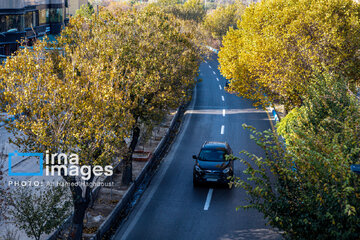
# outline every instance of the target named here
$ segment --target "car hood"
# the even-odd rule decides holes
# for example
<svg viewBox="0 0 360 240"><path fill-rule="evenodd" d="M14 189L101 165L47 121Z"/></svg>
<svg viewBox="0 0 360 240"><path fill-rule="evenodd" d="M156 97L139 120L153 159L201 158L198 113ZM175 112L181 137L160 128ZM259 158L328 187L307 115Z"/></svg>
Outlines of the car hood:
<svg viewBox="0 0 360 240"><path fill-rule="evenodd" d="M228 161L218 161L220 162L214 161L204 161L198 160L197 163L200 168L204 170L222 170L229 166L230 162Z"/></svg>

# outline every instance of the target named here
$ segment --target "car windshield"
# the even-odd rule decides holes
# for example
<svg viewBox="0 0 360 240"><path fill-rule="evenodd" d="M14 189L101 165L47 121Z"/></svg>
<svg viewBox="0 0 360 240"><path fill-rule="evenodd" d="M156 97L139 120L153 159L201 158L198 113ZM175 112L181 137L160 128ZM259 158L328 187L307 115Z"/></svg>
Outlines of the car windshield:
<svg viewBox="0 0 360 240"><path fill-rule="evenodd" d="M226 153L224 150L208 149L202 149L199 155L199 160L206 161L225 161L225 157Z"/></svg>

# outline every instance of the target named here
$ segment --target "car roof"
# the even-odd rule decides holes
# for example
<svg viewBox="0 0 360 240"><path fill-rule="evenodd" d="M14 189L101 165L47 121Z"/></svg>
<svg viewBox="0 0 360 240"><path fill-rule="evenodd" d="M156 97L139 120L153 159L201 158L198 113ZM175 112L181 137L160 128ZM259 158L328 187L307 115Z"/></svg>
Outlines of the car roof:
<svg viewBox="0 0 360 240"><path fill-rule="evenodd" d="M211 141L207 141L203 144L202 148L205 149L229 149L229 145L225 142Z"/></svg>

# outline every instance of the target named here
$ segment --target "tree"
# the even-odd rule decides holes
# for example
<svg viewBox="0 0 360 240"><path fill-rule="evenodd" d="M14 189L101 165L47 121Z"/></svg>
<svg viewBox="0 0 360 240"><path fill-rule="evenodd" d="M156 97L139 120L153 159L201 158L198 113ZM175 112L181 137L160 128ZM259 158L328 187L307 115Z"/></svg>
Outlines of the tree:
<svg viewBox="0 0 360 240"><path fill-rule="evenodd" d="M267 155L263 158L247 152L247 158L242 158L241 162L247 167L244 173L248 176L242 179L236 178L232 184L244 188L249 196L250 204L242 207L247 208L255 208L264 214L270 225L283 231L286 236L292 239L359 239L360 213L360 192L359 177L350 171L350 164L358 163L360 155L359 139L360 129L360 107L357 100L348 89L348 82L343 78L333 74L317 73L312 80L302 107L292 110L280 123L277 130L286 141L286 147L280 143L277 135L271 131L259 132L249 127L252 133L251 137L264 149Z"/></svg>
<svg viewBox="0 0 360 240"><path fill-rule="evenodd" d="M187 0L183 5L181 9L181 12L179 17L185 20L192 20L198 23L203 21L204 18L206 14L205 6L201 0Z"/></svg>
<svg viewBox="0 0 360 240"><path fill-rule="evenodd" d="M35 193L33 188L19 187L10 192L7 200L9 207L10 205L9 211L14 220L15 225L19 228L25 231L28 237L32 237L37 240L39 240L42 234L48 234L50 233L63 222L70 212L71 204L71 200L66 193L66 189L63 187L54 185L46 189L36 189Z"/></svg>
<svg viewBox="0 0 360 240"><path fill-rule="evenodd" d="M200 53L196 48L189 37L180 32L179 25L175 24L176 20L172 16L162 13L160 9L155 7L150 7L138 12L124 12L118 13L126 16L129 21L128 30L132 37L130 41L132 51L131 55L132 59L128 57L129 65L131 65L133 74L130 75L128 80L131 85L130 92L130 98L133 104L130 111L135 122L132 132L130 145L128 151L123 158L123 168L122 183L128 185L132 180L132 156L138 141L142 128L151 129L156 124L160 122L171 109L176 108L186 101L189 89L192 89L194 85L194 80L197 74L200 61Z"/></svg>
<svg viewBox="0 0 360 240"><path fill-rule="evenodd" d="M181 1L173 0L161 0L156 3L156 5L160 6L165 12L173 14L175 16L180 19L184 20L195 21L193 22L198 23L202 22L206 14L206 11L204 6L201 0L189 0L184 3L183 5Z"/></svg>
<svg viewBox="0 0 360 240"><path fill-rule="evenodd" d="M85 18L90 18L92 14L94 14L95 11L94 10L93 6L89 3L85 4L84 4L79 8L81 9L76 10L76 15L80 15Z"/></svg>
<svg viewBox="0 0 360 240"><path fill-rule="evenodd" d="M32 50L25 48L0 68L0 76L7 103L7 110L10 114L19 116L18 121L12 123L8 128L16 137L15 144L27 151L44 152L48 150L53 153L75 153L79 155L81 166L107 165L113 163L115 157L124 155L124 184L131 182L131 157L140 134L140 127L144 125L150 127L161 119L170 109L178 106L184 101L187 91L193 86L199 63L199 54L188 35L181 33L176 21L170 16L153 7L142 10L119 11L115 13L103 11L86 19L80 15L70 19L70 23L63 31L57 43L38 42ZM81 239L84 215L91 200L91 183L95 177L92 171L84 187L71 185L74 207L74 213L71 234L72 239ZM70 183L78 183L80 178L61 175ZM131 137L131 145L126 147L125 139Z"/></svg>
<svg viewBox="0 0 360 240"><path fill-rule="evenodd" d="M218 55L222 74L232 80L230 86L242 96L253 100L258 104L266 105L274 101L280 101L288 110L301 105L303 95L311 75L315 69L343 73L345 77L352 80L351 84L360 82L357 73L359 71L358 51L360 47L359 22L359 5L352 0L341 0L337 1L327 0L270 0L259 2L251 5L246 9L236 30L230 30L223 40L223 47Z"/></svg>
<svg viewBox="0 0 360 240"><path fill-rule="evenodd" d="M62 171L58 171L70 185L73 198L74 212L71 236L75 239L81 239L83 222L85 212L91 200L92 184L94 179L93 168L96 164L102 166L112 164L115 157L120 156L125 146L123 139L128 136L133 125L133 119L128 109L131 104L129 95L128 84L123 74L127 67L119 62L123 53L114 42L120 44L125 35L124 31L120 31L118 36L110 36L105 28L100 28L107 23L93 15L91 19L85 19L80 16L71 19L69 27L64 30L57 43L50 44L45 41L39 41L32 50L27 48L21 50L12 58L7 61L5 66L0 66L0 77L7 103L6 108L9 114L19 116L16 122L9 123L8 128L15 137L14 143L22 150L26 152L39 152L45 153L47 149L51 153L73 153L78 155L80 160L79 166L86 166L91 168L89 178L85 180L83 186L75 185L81 181L80 176L66 176Z"/></svg>
<svg viewBox="0 0 360 240"><path fill-rule="evenodd" d="M211 33L213 38L222 40L223 36L225 36L228 31L230 27L236 29L237 27L237 23L241 18L241 14L245 11L245 6L239 2L223 6L220 6L213 11L209 12L206 16L204 21L204 25L205 29Z"/></svg>

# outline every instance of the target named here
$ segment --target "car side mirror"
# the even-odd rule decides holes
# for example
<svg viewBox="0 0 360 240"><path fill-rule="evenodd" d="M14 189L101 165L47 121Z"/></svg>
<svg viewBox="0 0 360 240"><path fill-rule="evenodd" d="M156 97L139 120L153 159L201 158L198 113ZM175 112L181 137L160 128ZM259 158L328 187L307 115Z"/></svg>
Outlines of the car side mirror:
<svg viewBox="0 0 360 240"><path fill-rule="evenodd" d="M192 156L193 159L197 159L197 156L195 155Z"/></svg>

